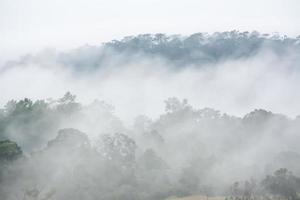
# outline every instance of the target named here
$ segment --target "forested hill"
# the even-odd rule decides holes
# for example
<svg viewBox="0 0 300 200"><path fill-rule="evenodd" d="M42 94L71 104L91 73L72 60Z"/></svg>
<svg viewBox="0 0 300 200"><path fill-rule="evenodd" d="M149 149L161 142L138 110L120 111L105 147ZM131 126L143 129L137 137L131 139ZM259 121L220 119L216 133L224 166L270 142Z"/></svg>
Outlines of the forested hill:
<svg viewBox="0 0 300 200"><path fill-rule="evenodd" d="M111 48L119 52L125 52L136 53L140 52L154 56L160 56L178 64L200 64L211 63L226 59L234 59L250 57L257 54L263 48L267 48L275 53L280 54L288 53L291 47L300 50L300 38L289 38L286 36L263 34L256 32L244 32L232 31L230 32L216 32L212 34L202 33L197 33L187 36L174 35L168 36L164 34L156 34L154 35L148 34L126 37L120 41L116 40L105 44L105 47Z"/></svg>
<svg viewBox="0 0 300 200"><path fill-rule="evenodd" d="M291 60L291 51L293 56L293 60L299 61L300 45L300 36L293 38L276 34L262 34L258 32L247 32L231 31L229 32L216 32L212 34L202 33L196 33L189 36L158 34L142 34L135 36L127 36L120 40L115 40L94 46L88 45L80 47L71 51L59 52L55 50L46 50L34 55L29 55L22 57L19 61L6 63L9 66L30 63L38 63L43 62L49 64L49 60L53 63L60 64L64 66L69 66L76 69L89 70L113 65L119 67L125 64L134 63L138 60L140 61L144 58L151 59L158 59L167 63L171 66L180 67L193 66L200 67L207 64L213 64L229 60L235 60L239 59L250 58L263 52L268 52L283 59Z"/></svg>

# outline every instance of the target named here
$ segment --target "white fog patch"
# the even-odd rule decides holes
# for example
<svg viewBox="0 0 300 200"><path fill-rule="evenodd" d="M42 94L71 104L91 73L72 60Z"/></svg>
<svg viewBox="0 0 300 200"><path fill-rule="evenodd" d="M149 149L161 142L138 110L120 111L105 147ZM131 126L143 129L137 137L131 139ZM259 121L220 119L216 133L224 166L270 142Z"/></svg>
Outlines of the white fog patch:
<svg viewBox="0 0 300 200"><path fill-rule="evenodd" d="M115 106L116 112L122 119L128 122L132 121L134 117L140 114L145 114L155 118L163 109L163 99L174 96L181 98L187 98L194 105L198 107L212 107L227 113L240 116L256 108L262 108L294 117L300 113L300 108L298 104L300 97L298 92L299 82L299 71L291 68L288 61L293 55L282 58L271 53L263 52L254 57L210 65L198 67L187 67L175 70L167 66L165 62L161 62L145 57L138 57L138 64L132 63L110 67L93 71L92 73L74 74L66 67L53 64L45 67L38 63L22 65L3 71L0 76L1 104L4 105L9 99L21 99L29 96L35 99L59 97L67 91L77 94L80 101L90 102L96 99L102 99Z"/></svg>

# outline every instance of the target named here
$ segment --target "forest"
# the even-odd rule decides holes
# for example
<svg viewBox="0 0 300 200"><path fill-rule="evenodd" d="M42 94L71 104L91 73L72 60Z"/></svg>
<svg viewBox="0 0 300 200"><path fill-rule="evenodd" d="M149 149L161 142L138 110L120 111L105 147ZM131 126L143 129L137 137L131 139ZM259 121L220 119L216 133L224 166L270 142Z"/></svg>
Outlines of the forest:
<svg viewBox="0 0 300 200"><path fill-rule="evenodd" d="M68 92L63 97L56 99L32 100L28 98L8 101L0 111L0 192L2 200L41 200L62 199L85 200L100 199L107 200L122 199L126 200L143 199L155 200L194 195L202 195L208 198L218 196L230 200L266 200L275 199L296 200L300 199L300 150L299 143L300 117L293 118L261 109L257 109L241 117L226 114L212 108L196 108L189 103L187 99L169 98L164 101L165 109L158 117L152 118L142 115L136 117L132 125L127 125L117 116L113 105L97 100L89 104L78 103L75 95Z"/></svg>

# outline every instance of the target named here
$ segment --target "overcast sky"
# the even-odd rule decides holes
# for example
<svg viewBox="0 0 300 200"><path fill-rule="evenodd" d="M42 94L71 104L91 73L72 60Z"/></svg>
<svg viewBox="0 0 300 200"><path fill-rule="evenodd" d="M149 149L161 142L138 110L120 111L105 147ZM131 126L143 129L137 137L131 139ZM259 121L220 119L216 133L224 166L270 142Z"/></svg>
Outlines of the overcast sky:
<svg viewBox="0 0 300 200"><path fill-rule="evenodd" d="M65 49L87 44L95 45L108 40L121 38L127 35L133 35L141 33L149 33L188 34L196 32L204 32L223 31L236 29L241 31L250 30L248 31L256 30L269 33L277 32L291 36L295 36L300 35L300 0L181 0L69 0L0 0L0 63L6 60L27 52L34 52L46 47L54 47L58 49Z"/></svg>

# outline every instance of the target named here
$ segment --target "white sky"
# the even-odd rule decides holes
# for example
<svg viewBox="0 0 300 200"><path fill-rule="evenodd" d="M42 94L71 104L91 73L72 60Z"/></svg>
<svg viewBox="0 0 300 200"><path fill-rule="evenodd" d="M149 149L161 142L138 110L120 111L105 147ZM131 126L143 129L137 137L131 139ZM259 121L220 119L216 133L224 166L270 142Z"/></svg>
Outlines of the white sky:
<svg viewBox="0 0 300 200"><path fill-rule="evenodd" d="M118 39L128 35L133 35L141 33L154 33L159 32L173 34L190 34L196 32L204 32L223 31L236 29L243 31L247 30L249 31L256 30L269 33L276 32L293 36L300 35L300 0L181 0L87 0L0 0L0 63L6 60L28 52L34 52L46 47L65 48L71 48L86 44L96 44L113 39Z"/></svg>

